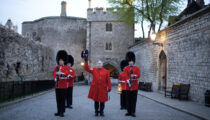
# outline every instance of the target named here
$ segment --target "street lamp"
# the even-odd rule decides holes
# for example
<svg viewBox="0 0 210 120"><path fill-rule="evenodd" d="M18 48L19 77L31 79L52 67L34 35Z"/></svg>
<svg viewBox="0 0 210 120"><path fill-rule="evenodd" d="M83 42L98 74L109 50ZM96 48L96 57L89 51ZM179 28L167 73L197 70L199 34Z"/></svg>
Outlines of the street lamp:
<svg viewBox="0 0 210 120"><path fill-rule="evenodd" d="M154 45L157 45L163 47L163 44L158 42L155 42L156 38L156 35L154 31L153 31L151 35L150 36L151 40L152 40Z"/></svg>

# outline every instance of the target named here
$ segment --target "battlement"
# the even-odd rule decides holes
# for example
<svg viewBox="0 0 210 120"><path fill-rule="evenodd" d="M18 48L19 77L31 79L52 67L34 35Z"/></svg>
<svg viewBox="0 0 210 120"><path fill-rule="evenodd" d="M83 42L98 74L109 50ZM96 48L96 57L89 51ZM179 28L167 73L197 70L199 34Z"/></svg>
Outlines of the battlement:
<svg viewBox="0 0 210 120"><path fill-rule="evenodd" d="M112 8L105 8L99 7L101 8L88 8L87 11L87 21L118 21L118 19L116 15L114 15L114 12L118 12L114 9Z"/></svg>

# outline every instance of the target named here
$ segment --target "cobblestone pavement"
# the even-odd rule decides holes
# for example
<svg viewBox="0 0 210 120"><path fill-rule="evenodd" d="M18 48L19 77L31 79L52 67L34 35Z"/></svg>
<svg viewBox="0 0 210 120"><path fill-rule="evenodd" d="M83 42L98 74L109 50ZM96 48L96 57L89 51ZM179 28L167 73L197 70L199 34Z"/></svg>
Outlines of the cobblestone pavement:
<svg viewBox="0 0 210 120"><path fill-rule="evenodd" d="M54 114L57 110L56 109L55 92L53 91L40 96L17 103L0 109L0 120L59 120L114 120L168 120L197 120L197 118L184 113L165 106L161 104L157 103L139 95L138 97L137 104L136 112L137 118L129 117L125 117L126 110L120 110L120 96L117 92L116 86L114 87L110 94L110 101L106 102L105 107L105 117L94 117L94 102L87 98L88 93L89 89L89 86L75 86L73 92L74 92L73 99L73 109L67 109L64 118L54 116Z"/></svg>

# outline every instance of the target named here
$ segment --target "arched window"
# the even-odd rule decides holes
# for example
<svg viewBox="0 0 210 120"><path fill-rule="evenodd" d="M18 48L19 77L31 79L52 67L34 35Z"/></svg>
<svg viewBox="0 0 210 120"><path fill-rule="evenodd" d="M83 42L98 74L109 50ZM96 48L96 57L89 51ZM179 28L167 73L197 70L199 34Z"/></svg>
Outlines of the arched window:
<svg viewBox="0 0 210 120"><path fill-rule="evenodd" d="M106 31L112 31L112 24L111 23L107 23L106 26Z"/></svg>

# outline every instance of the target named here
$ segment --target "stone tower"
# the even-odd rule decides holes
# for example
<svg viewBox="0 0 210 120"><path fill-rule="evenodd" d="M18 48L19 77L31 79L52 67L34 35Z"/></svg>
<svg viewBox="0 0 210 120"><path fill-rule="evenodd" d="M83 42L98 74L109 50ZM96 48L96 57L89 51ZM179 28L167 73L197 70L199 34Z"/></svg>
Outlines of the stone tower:
<svg viewBox="0 0 210 120"><path fill-rule="evenodd" d="M99 59L103 61L104 63L104 68L108 69L110 72L110 76L114 77L118 75L120 71L120 66L119 64L121 60L125 59L125 55L128 50L129 46L133 45L134 41L134 25L130 26L126 25L123 21L119 21L119 19L116 15L112 14L114 13L113 9L95 8L95 10L94 11L92 7L87 10L87 26L86 49L88 49L90 54L90 63L91 67L94 67L96 63Z"/></svg>
<svg viewBox="0 0 210 120"><path fill-rule="evenodd" d="M66 17L66 3L67 2L63 1L61 3L61 12L60 16L62 17Z"/></svg>

